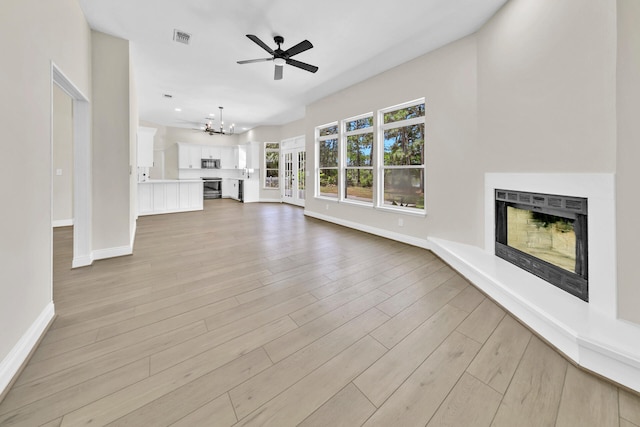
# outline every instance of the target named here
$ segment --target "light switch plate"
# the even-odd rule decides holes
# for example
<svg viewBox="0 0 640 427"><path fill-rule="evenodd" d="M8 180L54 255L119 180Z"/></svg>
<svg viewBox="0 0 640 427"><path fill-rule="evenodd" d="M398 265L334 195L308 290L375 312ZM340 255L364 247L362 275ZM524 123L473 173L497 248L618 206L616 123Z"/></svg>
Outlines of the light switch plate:
<svg viewBox="0 0 640 427"><path fill-rule="evenodd" d="M62 174L62 169L56 169L56 175L58 176L62 176L63 172Z"/></svg>

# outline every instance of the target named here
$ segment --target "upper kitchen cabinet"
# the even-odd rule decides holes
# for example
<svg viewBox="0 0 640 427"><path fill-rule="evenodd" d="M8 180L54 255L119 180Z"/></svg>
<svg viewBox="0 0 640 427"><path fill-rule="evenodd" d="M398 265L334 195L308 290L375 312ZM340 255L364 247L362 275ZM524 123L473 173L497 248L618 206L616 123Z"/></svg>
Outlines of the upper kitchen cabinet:
<svg viewBox="0 0 640 427"><path fill-rule="evenodd" d="M261 168L260 146L260 142L249 142L246 147L247 151L246 162L246 168L252 169L256 170Z"/></svg>
<svg viewBox="0 0 640 427"><path fill-rule="evenodd" d="M234 153L234 147L230 146L221 146L221 169L231 169L235 168Z"/></svg>
<svg viewBox="0 0 640 427"><path fill-rule="evenodd" d="M153 167L154 165L153 157L154 153L154 137L158 129L147 127L139 127L137 133L137 167Z"/></svg>
<svg viewBox="0 0 640 427"><path fill-rule="evenodd" d="M202 150L200 145L195 145L182 143L178 143L178 164L180 169L201 169Z"/></svg>
<svg viewBox="0 0 640 427"><path fill-rule="evenodd" d="M243 169L247 167L247 152L246 147L242 145L237 145L239 146L234 147L233 151L234 155L234 169Z"/></svg>
<svg viewBox="0 0 640 427"><path fill-rule="evenodd" d="M202 146L201 150L202 152L202 159L221 159L221 147L219 146Z"/></svg>

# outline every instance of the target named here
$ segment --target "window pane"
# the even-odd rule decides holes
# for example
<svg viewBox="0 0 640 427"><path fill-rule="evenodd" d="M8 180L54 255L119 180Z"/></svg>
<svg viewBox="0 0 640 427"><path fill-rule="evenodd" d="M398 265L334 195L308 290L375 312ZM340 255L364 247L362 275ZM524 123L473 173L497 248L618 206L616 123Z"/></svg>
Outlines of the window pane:
<svg viewBox="0 0 640 427"><path fill-rule="evenodd" d="M338 167L338 139L329 139L324 141L319 141L319 167Z"/></svg>
<svg viewBox="0 0 640 427"><path fill-rule="evenodd" d="M393 165L424 165L424 124L417 124L415 125L391 129L384 131L384 165L388 166Z"/></svg>
<svg viewBox="0 0 640 427"><path fill-rule="evenodd" d="M319 172L320 196L331 197L338 198L338 169L320 169Z"/></svg>
<svg viewBox="0 0 640 427"><path fill-rule="evenodd" d="M396 110L390 112L384 113L384 124L391 123L404 120L425 116L425 103L421 104Z"/></svg>
<svg viewBox="0 0 640 427"><path fill-rule="evenodd" d="M373 201L373 174L371 169L346 169L346 190L345 197L350 200L354 200L372 203Z"/></svg>
<svg viewBox="0 0 640 427"><path fill-rule="evenodd" d="M424 169L408 168L406 169L385 169L384 174L384 204L387 205L408 207L420 209L424 209Z"/></svg>
<svg viewBox="0 0 640 427"><path fill-rule="evenodd" d="M278 169L279 167L279 152L266 152L265 154L266 166L267 169Z"/></svg>
<svg viewBox="0 0 640 427"><path fill-rule="evenodd" d="M363 129L368 128L373 126L373 117L364 117L366 118L362 118L351 121L346 122L345 125L345 130L348 132L360 129Z"/></svg>
<svg viewBox="0 0 640 427"><path fill-rule="evenodd" d="M279 143L266 143L265 145L265 149L279 149Z"/></svg>
<svg viewBox="0 0 640 427"><path fill-rule="evenodd" d="M346 162L347 166L372 166L372 157L373 135L372 133L367 133L365 134L347 136L347 157Z"/></svg>
<svg viewBox="0 0 640 427"><path fill-rule="evenodd" d="M322 128L318 131L320 136L333 135L338 134L338 124Z"/></svg>
<svg viewBox="0 0 640 427"><path fill-rule="evenodd" d="M268 188L279 188L279 180L278 178L279 172L277 169L273 170L271 169L267 169L265 175L265 187Z"/></svg>

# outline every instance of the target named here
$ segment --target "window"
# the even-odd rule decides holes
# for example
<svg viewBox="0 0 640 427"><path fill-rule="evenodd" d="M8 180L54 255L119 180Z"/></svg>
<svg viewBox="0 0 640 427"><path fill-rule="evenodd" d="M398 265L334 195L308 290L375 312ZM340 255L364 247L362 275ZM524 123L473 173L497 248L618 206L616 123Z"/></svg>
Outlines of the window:
<svg viewBox="0 0 640 427"><path fill-rule="evenodd" d="M348 202L378 208L421 214L425 213L425 99L420 99L380 110L375 117L373 113L368 113L317 127L316 132L316 197L329 198L341 202Z"/></svg>
<svg viewBox="0 0 640 427"><path fill-rule="evenodd" d="M338 198L338 174L339 148L338 125L334 123L332 124L323 126L316 129L317 136L318 170L317 180L318 186L316 194L322 197Z"/></svg>
<svg viewBox="0 0 640 427"><path fill-rule="evenodd" d="M267 142L265 145L265 163L264 186L265 189L279 189L279 168L280 144L277 142Z"/></svg>
<svg viewBox="0 0 640 427"><path fill-rule="evenodd" d="M343 121L343 138L345 149L344 176L344 199L373 204L373 116L370 114L365 116L349 119Z"/></svg>
<svg viewBox="0 0 640 427"><path fill-rule="evenodd" d="M425 164L424 150L425 102L421 100L381 111L379 116L381 121L380 136L383 142L382 146L380 176L382 182L381 189L381 206L390 206L412 210L424 210Z"/></svg>

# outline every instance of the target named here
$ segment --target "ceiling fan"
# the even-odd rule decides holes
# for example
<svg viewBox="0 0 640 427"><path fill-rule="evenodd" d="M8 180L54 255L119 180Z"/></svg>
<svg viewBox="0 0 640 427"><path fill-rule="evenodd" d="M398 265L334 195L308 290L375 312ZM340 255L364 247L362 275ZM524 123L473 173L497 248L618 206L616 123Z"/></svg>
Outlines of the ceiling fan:
<svg viewBox="0 0 640 427"><path fill-rule="evenodd" d="M266 58L238 61L237 64L243 64L260 62L273 61L275 65L274 80L281 80L283 76L283 68L285 64L291 65L298 68L314 73L318 70L317 66L312 65L295 60L290 58L314 47L307 39L301 42L285 51L282 50L280 46L284 41L283 36L275 36L274 40L278 47L274 51L255 35L248 34L246 36L273 56L270 58Z"/></svg>

